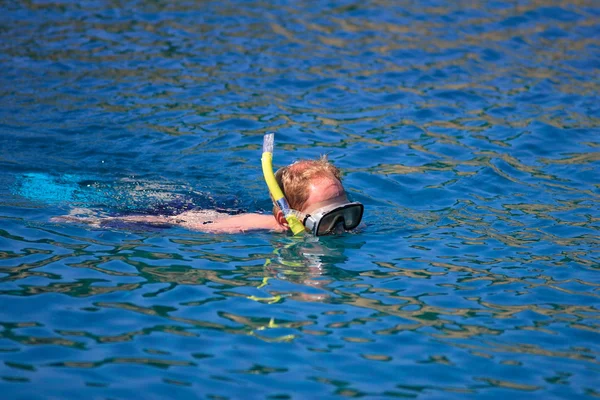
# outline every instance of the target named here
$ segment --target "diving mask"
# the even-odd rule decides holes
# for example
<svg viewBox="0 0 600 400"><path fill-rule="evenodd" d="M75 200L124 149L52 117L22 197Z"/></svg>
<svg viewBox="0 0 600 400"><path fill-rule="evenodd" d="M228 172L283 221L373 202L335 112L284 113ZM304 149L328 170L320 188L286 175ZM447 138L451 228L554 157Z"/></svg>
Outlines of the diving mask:
<svg viewBox="0 0 600 400"><path fill-rule="evenodd" d="M307 230L316 236L326 235L332 233L337 227L342 226L346 231L354 229L360 224L364 210L364 206L358 202L350 202L345 195L342 195L311 206L307 212L297 212L299 216L303 219L303 224Z"/></svg>

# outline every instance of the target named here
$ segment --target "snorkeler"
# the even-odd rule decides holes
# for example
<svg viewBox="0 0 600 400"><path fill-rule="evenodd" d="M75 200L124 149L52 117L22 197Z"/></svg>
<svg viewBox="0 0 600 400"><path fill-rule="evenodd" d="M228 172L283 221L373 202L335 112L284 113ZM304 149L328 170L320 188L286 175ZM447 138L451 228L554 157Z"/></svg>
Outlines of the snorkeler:
<svg viewBox="0 0 600 400"><path fill-rule="evenodd" d="M140 223L152 225L180 226L197 231L217 233L235 233L253 230L267 230L284 232L290 229L295 235L306 232L316 235L323 235L357 228L362 218L364 207L360 202L350 202L342 185L340 171L324 157L316 160L301 160L280 169L273 175L272 168L273 134L267 134L264 141L262 162L263 172L274 204L273 216L255 213L247 213L232 215L211 210L189 210L174 216L152 215L106 216L100 217L82 216L77 209L68 216L54 218L53 221L68 221L83 222L99 226L112 221L130 223Z"/></svg>

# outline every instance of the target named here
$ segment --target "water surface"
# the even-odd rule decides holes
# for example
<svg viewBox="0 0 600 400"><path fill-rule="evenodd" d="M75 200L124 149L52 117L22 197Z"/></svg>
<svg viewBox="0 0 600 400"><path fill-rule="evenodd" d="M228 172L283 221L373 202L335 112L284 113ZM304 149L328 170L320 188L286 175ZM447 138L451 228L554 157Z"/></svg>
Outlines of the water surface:
<svg viewBox="0 0 600 400"><path fill-rule="evenodd" d="M332 398L336 397L481 398L583 398L600 396L599 254L600 8L595 1L427 2L370 1L182 2L116 0L109 2L20 1L0 4L0 382L6 398ZM276 166L325 154L342 170L348 191L366 206L365 227L356 234L314 239L260 232L236 235L212 235L176 228L94 227L49 221L75 207L97 207L112 212L168 212L195 207L264 212L271 208L259 164L262 134L276 131Z"/></svg>

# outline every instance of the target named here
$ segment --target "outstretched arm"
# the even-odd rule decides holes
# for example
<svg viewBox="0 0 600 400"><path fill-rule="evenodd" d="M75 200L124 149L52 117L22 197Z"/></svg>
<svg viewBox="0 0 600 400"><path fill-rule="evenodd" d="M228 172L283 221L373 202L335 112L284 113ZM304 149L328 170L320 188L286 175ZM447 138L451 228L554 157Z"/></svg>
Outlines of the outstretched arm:
<svg viewBox="0 0 600 400"><path fill-rule="evenodd" d="M222 214L212 214L212 218L204 213L195 211L189 211L173 217L168 217L175 220L177 225L183 226L189 229L205 232L218 233L235 233L244 232L252 230L268 230L284 232L285 228L279 225L273 216L260 214L250 213L234 215Z"/></svg>
<svg viewBox="0 0 600 400"><path fill-rule="evenodd" d="M162 225L181 226L189 229L203 232L218 233L238 233L253 230L268 230L284 232L285 228L280 226L272 216L252 213L233 215L206 210L201 210L197 211L188 211L175 216L130 215L126 216L83 216L71 214L66 216L52 218L53 221L61 222L65 221L70 222L77 222L89 224L93 226L99 226L114 221L130 223L137 223L151 225Z"/></svg>

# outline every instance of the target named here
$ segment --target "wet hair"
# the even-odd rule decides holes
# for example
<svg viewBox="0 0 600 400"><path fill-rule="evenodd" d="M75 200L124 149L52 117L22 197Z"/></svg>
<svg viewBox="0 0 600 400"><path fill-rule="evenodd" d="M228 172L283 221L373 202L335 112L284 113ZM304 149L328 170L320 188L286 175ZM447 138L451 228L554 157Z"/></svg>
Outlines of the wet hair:
<svg viewBox="0 0 600 400"><path fill-rule="evenodd" d="M341 174L340 170L328 161L327 156L322 156L318 159L314 160L299 160L288 166L278 169L275 175L277 182L284 194L291 208L297 210L303 209L309 196L309 185L316 179L336 179L341 182ZM274 216L279 209L278 205L274 205L273 210Z"/></svg>

